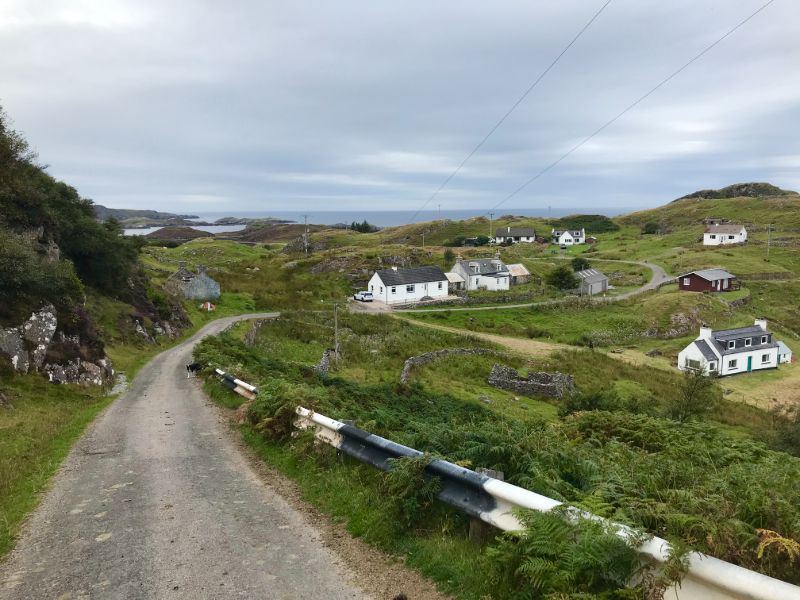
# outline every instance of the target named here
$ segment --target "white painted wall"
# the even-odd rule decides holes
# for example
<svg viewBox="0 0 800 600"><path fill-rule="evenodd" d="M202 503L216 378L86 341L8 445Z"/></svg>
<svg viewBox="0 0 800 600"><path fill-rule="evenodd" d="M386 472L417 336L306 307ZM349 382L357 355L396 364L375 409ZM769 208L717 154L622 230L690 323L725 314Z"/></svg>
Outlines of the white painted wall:
<svg viewBox="0 0 800 600"><path fill-rule="evenodd" d="M769 349L763 349L723 356L720 375L724 376L748 372L747 365L748 357L752 358L752 371L778 367L778 348L771 348ZM769 362L762 362L762 355L769 355ZM736 361L736 367L729 366L732 360Z"/></svg>
<svg viewBox="0 0 800 600"><path fill-rule="evenodd" d="M739 234L720 233L712 231L704 233L703 241L703 245L712 246L730 244L739 244L747 241L747 230L743 227Z"/></svg>
<svg viewBox="0 0 800 600"><path fill-rule="evenodd" d="M519 240L515 240L512 236L498 236L493 239L496 244L501 244L507 239L511 239L513 243L531 243L535 242L535 236L519 236Z"/></svg>
<svg viewBox="0 0 800 600"><path fill-rule="evenodd" d="M561 245L571 246L572 245L582 244L585 243L585 231L581 229L581 235L577 236L573 236L569 231L564 231L559 237L554 240L554 243Z"/></svg>
<svg viewBox="0 0 800 600"><path fill-rule="evenodd" d="M468 290L486 289L490 291L497 291L508 290L510 287L510 276L498 277L488 277L475 274L469 275Z"/></svg>
<svg viewBox="0 0 800 600"><path fill-rule="evenodd" d="M389 304L417 302L422 298L426 296L436 299L445 298L448 294L448 284L447 280L419 283L406 285L386 286L376 272L368 283L368 290L374 293L374 298ZM410 287L414 289L407 289Z"/></svg>

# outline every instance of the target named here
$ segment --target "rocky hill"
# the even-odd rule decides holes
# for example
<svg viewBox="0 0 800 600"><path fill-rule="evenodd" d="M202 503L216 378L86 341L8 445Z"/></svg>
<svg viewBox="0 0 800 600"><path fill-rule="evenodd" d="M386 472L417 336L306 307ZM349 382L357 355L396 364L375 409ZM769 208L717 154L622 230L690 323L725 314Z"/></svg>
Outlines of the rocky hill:
<svg viewBox="0 0 800 600"><path fill-rule="evenodd" d="M147 219L155 221L165 221L174 219L178 220L187 219L198 219L197 215L177 214L150 210L124 209L110 208L102 205L94 204L93 207L94 213L98 220L104 221L110 218L114 218L120 221L124 221L132 219Z"/></svg>
<svg viewBox="0 0 800 600"><path fill-rule="evenodd" d="M799 195L794 191L784 190L768 183L750 182L752 183L741 183L735 184L716 190L711 189L701 190L686 195L673 201L676 202L687 199L719 199L747 197L756 197L754 198L794 195Z"/></svg>
<svg viewBox="0 0 800 600"><path fill-rule="evenodd" d="M180 226L166 226L158 230L145 235L144 237L150 240L160 240L182 242L198 238L207 237L213 237L212 233L188 227Z"/></svg>

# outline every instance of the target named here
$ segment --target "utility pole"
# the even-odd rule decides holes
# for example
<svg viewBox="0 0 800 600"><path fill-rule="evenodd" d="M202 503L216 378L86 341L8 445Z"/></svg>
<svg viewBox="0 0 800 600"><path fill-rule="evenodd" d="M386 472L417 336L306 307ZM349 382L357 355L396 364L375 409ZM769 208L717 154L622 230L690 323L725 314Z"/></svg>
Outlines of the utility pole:
<svg viewBox="0 0 800 600"><path fill-rule="evenodd" d="M425 234L426 233L422 232L422 247L424 250L425 246Z"/></svg>
<svg viewBox="0 0 800 600"><path fill-rule="evenodd" d="M438 209L438 216L440 220L441 218L441 204L439 204L437 205Z"/></svg>
<svg viewBox="0 0 800 600"><path fill-rule="evenodd" d="M489 213L490 218L489 231L489 237L490 241L494 237L492 234L492 226L494 213L492 212Z"/></svg>
<svg viewBox="0 0 800 600"><path fill-rule="evenodd" d="M308 240L309 236L308 221L309 215L304 214L304 226L305 224L303 238L304 253L307 255L308 253Z"/></svg>
<svg viewBox="0 0 800 600"><path fill-rule="evenodd" d="M338 321L338 303L334 303L334 354L337 361L340 357L339 346Z"/></svg>

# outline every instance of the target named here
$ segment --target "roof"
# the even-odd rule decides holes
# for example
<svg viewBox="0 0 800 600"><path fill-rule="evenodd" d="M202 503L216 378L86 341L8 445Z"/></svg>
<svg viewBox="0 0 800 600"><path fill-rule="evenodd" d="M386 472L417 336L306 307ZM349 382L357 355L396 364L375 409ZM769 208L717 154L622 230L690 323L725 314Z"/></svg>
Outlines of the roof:
<svg viewBox="0 0 800 600"><path fill-rule="evenodd" d="M735 279L736 276L722 269L707 269L689 272L678 277L686 277L694 274L708 281L714 281L722 279Z"/></svg>
<svg viewBox="0 0 800 600"><path fill-rule="evenodd" d="M705 233L714 233L733 234L737 234L741 232L744 226L739 224L723 224L719 225L712 225L705 228Z"/></svg>
<svg viewBox="0 0 800 600"><path fill-rule="evenodd" d="M730 329L714 331L712 333L713 339L727 341L744 337L766 335L770 334L759 326L754 325L746 327Z"/></svg>
<svg viewBox="0 0 800 600"><path fill-rule="evenodd" d="M712 361L717 360L717 356L706 342L705 340L695 340L694 344L702 354L706 360Z"/></svg>
<svg viewBox="0 0 800 600"><path fill-rule="evenodd" d="M507 267L498 259L467 259L459 261L470 274L490 275L496 273L508 274ZM479 270L475 271L471 267L477 266Z"/></svg>
<svg viewBox="0 0 800 600"><path fill-rule="evenodd" d="M444 281L448 279L440 267L432 265L418 267L408 268L387 269L377 270L376 273L386 286Z"/></svg>
<svg viewBox="0 0 800 600"><path fill-rule="evenodd" d="M535 234L534 229L529 227L506 227L502 228L498 228L496 231L496 237L533 237Z"/></svg>
<svg viewBox="0 0 800 600"><path fill-rule="evenodd" d="M506 267L510 274L515 277L527 276L531 275L529 271L524 265L520 263L514 264L507 264Z"/></svg>
<svg viewBox="0 0 800 600"><path fill-rule="evenodd" d="M449 283L461 283L465 282L464 278L459 274L451 271L452 272L446 272L445 275Z"/></svg>
<svg viewBox="0 0 800 600"><path fill-rule="evenodd" d="M584 232L583 228L579 229L552 229L552 236L559 236L566 232L570 234L575 237L581 236Z"/></svg>
<svg viewBox="0 0 800 600"><path fill-rule="evenodd" d="M602 281L608 279L603 273L596 269L591 268L576 272L575 276L584 281L588 283L593 283Z"/></svg>
<svg viewBox="0 0 800 600"><path fill-rule="evenodd" d="M779 349L779 353L784 354L792 354L792 350L782 341L778 341L777 344Z"/></svg>

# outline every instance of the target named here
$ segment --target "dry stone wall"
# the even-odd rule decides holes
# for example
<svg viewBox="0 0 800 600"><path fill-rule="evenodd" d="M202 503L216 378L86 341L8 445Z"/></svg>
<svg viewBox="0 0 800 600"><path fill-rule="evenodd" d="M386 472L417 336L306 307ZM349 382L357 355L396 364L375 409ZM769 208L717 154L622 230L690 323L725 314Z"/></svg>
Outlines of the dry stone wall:
<svg viewBox="0 0 800 600"><path fill-rule="evenodd" d="M502 354L492 349L484 348L448 348L434 351L417 356L408 358L405 362L402 369L400 377L400 383L407 384L409 380L412 368L428 364L436 360L452 356L467 356L490 355Z"/></svg>
<svg viewBox="0 0 800 600"><path fill-rule="evenodd" d="M574 392L574 377L568 374L543 372L534 372L523 378L517 370L506 365L495 364L488 378L489 385L527 396L543 396L553 398L562 398Z"/></svg>

